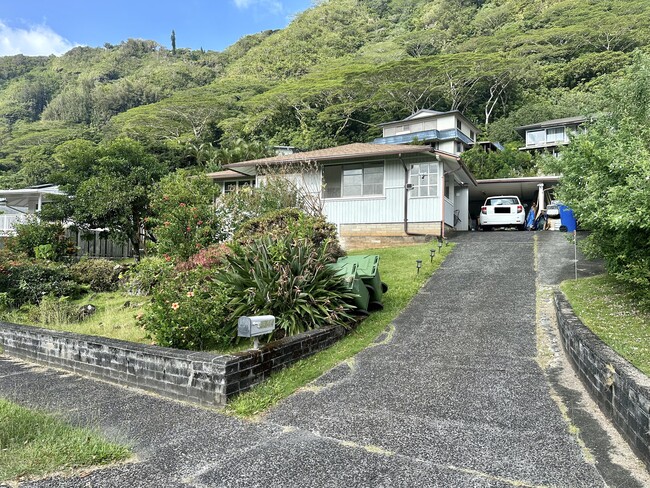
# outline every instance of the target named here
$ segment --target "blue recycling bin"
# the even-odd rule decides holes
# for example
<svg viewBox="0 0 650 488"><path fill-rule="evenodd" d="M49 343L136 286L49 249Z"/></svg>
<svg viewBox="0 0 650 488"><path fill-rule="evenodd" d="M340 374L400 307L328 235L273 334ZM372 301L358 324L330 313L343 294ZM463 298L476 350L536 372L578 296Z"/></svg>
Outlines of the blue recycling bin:
<svg viewBox="0 0 650 488"><path fill-rule="evenodd" d="M577 223L574 214L573 210L568 207L564 205L559 204L558 206L560 214L561 226L566 229L567 232L572 233L577 230Z"/></svg>

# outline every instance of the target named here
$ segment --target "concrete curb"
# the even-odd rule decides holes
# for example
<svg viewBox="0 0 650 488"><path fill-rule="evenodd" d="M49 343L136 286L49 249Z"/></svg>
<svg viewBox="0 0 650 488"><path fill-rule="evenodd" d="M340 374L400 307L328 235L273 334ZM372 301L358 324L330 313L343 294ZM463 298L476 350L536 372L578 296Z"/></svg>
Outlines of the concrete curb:
<svg viewBox="0 0 650 488"><path fill-rule="evenodd" d="M650 379L600 340L594 333L585 326L575 314L565 296L560 292L556 292L554 302L563 346L576 371L592 397L633 449L650 470Z"/></svg>

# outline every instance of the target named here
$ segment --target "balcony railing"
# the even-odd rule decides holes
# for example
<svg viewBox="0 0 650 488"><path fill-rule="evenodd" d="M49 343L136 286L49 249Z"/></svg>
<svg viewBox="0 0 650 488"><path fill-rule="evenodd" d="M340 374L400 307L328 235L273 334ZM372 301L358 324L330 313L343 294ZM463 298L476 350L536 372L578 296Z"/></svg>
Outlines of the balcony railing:
<svg viewBox="0 0 650 488"><path fill-rule="evenodd" d="M405 144L413 142L415 139L421 142L432 141L436 141L459 140L469 145L474 144L474 141L457 129L439 130L433 129L431 130L378 138L373 141L376 144Z"/></svg>
<svg viewBox="0 0 650 488"><path fill-rule="evenodd" d="M10 235L15 233L14 226L16 223L20 223L26 220L26 215L20 214L0 214L0 235Z"/></svg>

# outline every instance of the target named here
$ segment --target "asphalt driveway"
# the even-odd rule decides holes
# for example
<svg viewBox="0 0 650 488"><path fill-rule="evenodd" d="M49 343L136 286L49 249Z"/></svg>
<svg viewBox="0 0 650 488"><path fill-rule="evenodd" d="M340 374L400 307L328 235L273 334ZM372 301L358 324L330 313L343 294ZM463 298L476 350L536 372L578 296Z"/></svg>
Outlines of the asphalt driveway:
<svg viewBox="0 0 650 488"><path fill-rule="evenodd" d="M537 361L535 233L524 232L465 233L457 238L458 246L405 311L372 346L293 395L255 422L242 421L215 412L0 357L0 395L24 404L52 410L78 423L96 425L111 437L132 443L138 458L132 462L67 478L57 477L24 485L29 486L314 486L447 486L451 487L550 486L606 486L607 474L602 473L572 431L568 420L558 406L547 377ZM566 261L550 259L544 266L567 266ZM566 245L559 240L552 243L567 252ZM549 268L548 280L555 279Z"/></svg>

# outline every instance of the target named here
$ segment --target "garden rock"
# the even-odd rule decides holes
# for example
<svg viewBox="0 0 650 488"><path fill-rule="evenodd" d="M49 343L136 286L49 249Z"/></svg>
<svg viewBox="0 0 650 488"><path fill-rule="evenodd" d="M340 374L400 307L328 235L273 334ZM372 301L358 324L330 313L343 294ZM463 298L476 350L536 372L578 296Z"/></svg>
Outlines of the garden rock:
<svg viewBox="0 0 650 488"><path fill-rule="evenodd" d="M90 304L82 306L78 311L77 314L79 320L82 321L90 317L96 313L96 307L91 304Z"/></svg>

